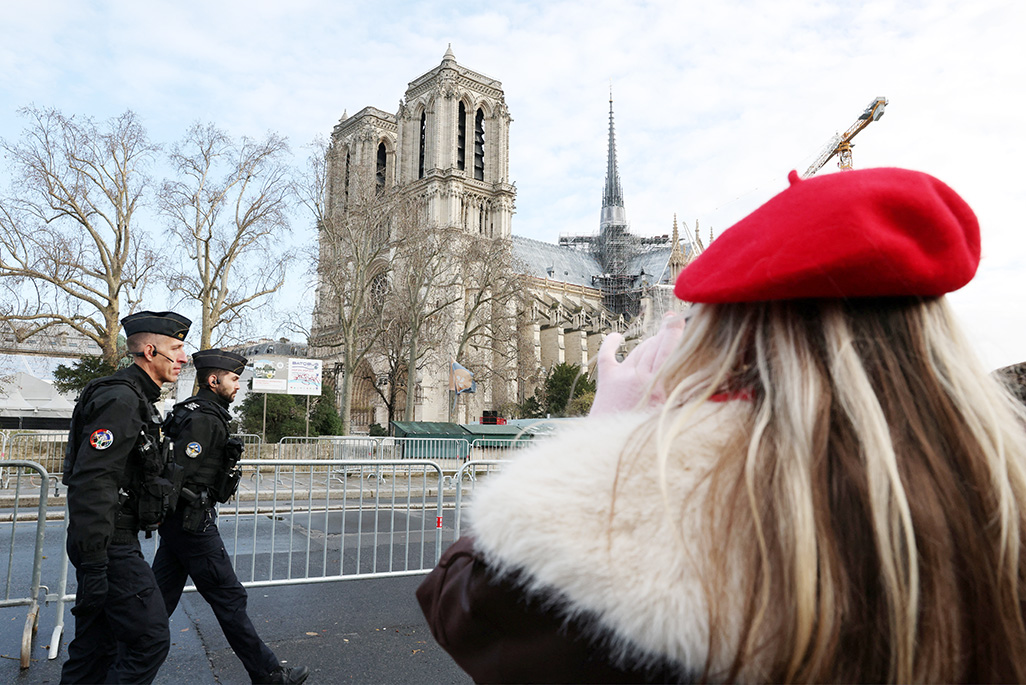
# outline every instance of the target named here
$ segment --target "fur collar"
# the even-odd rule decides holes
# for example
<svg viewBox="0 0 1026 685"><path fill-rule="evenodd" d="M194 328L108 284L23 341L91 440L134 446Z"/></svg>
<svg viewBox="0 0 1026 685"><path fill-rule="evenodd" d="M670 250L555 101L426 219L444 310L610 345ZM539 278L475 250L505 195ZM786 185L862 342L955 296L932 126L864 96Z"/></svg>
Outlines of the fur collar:
<svg viewBox="0 0 1026 685"><path fill-rule="evenodd" d="M524 590L556 604L568 619L584 618L595 637L608 641L614 661L646 665L666 660L692 670L702 669L709 652L709 612L705 584L710 576L706 554L713 542L704 531L705 475L721 454L727 438L741 431L748 402L706 403L672 445L665 472L666 496L664 500L654 440L654 415L639 414L583 419L534 447L477 488L470 514L477 549L500 576L518 573ZM727 635L719 635L712 665L714 672L730 664L738 643L739 625L727 625ZM726 598L740 598L739 577L714 579Z"/></svg>

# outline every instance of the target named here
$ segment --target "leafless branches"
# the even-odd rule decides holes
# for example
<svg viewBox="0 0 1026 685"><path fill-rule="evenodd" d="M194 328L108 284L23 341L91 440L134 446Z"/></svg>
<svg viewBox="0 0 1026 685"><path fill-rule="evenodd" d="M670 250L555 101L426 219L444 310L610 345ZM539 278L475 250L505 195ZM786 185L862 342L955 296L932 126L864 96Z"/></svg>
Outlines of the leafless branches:
<svg viewBox="0 0 1026 685"><path fill-rule="evenodd" d="M314 141L306 178L300 189L300 199L311 212L318 228L319 251L316 259L318 290L310 341L311 346L330 349L340 355L342 367L341 393L343 432L349 433L354 383L357 371L383 330L384 298L392 262L393 234L399 235L399 223L414 220L402 197L394 193L375 193L372 179L360 177L350 179L352 201L346 203L339 200L340 193L331 193L331 186L345 181L336 177L339 166L331 148L322 142Z"/></svg>
<svg viewBox="0 0 1026 685"><path fill-rule="evenodd" d="M212 124L195 124L172 149L169 157L176 177L162 183L158 203L189 262L170 269L168 288L198 303L201 311L200 350L218 344L228 330L284 284L286 269L295 255L285 239L290 230L288 212L294 192L287 163L288 145L285 139L273 133L260 142L244 137L237 141Z"/></svg>
<svg viewBox="0 0 1026 685"><path fill-rule="evenodd" d="M0 199L0 285L8 299L0 318L21 339L56 324L66 324L97 342L108 362L117 359L117 337L123 304L128 312L138 303L155 267L156 257L139 238L135 217L149 183L148 168L159 148L149 142L145 131L131 110L100 124L88 118L67 117L57 110L29 107L20 111L30 122L17 142L0 141L13 173L12 195Z"/></svg>

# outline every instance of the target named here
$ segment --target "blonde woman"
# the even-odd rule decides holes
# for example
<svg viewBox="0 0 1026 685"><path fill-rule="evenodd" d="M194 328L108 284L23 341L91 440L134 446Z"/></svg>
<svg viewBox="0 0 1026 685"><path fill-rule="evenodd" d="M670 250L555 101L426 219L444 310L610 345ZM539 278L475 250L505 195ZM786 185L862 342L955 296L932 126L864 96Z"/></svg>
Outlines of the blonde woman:
<svg viewBox="0 0 1026 685"><path fill-rule="evenodd" d="M1026 415L974 358L942 296L970 281L979 262L979 228L972 210L948 186L926 174L900 169L870 169L801 180L792 171L791 186L727 231L680 274L675 293L694 305L685 330L673 320L619 364L614 358L619 336L610 336L599 355L598 392L591 417L523 455L479 491L471 512L472 534L451 546L417 592L436 639L477 682L858 681L1010 682L1026 680L1026 630L1023 619L1026 517Z"/></svg>

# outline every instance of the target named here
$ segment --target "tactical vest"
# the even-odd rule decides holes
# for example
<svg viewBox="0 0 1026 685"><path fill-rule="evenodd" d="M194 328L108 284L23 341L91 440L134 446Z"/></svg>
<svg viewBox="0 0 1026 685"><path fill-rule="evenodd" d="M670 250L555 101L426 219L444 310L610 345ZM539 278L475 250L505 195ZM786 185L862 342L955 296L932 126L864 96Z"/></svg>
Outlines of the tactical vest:
<svg viewBox="0 0 1026 685"><path fill-rule="evenodd" d="M213 445L195 460L179 456L179 465L185 468L184 487L195 493L205 488L215 502L226 502L234 494L238 486L240 473L236 467L242 453L242 442L236 438L229 438L223 446ZM210 416L221 423L228 435L228 416L227 411L206 400L194 396L176 405L165 421L163 431L170 439L178 441L185 423L197 412Z"/></svg>
<svg viewBox="0 0 1026 685"><path fill-rule="evenodd" d="M182 471L173 461L173 446L161 436L161 417L154 410L141 431L126 463L125 470L119 477L118 486L123 493L116 521L116 527L146 531L149 537L173 508L180 487ZM152 410L152 405L132 381L115 375L89 381L83 390L73 411L63 466L62 480L66 485L74 470L78 452L82 439L83 412L93 395L101 388L116 385L123 385L131 389L142 405Z"/></svg>

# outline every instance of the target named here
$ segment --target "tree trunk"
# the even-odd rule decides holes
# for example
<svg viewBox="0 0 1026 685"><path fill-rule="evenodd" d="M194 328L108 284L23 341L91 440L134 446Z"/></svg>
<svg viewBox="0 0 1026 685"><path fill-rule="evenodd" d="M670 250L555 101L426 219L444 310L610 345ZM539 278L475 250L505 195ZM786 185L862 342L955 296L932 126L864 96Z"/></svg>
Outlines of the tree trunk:
<svg viewBox="0 0 1026 685"><path fill-rule="evenodd" d="M112 366L116 366L119 360L118 339L117 331L120 329L120 323L118 319L119 312L116 308L104 311L104 316L107 335L102 338L102 343L101 347L103 359Z"/></svg>
<svg viewBox="0 0 1026 685"><path fill-rule="evenodd" d="M352 381L354 371L349 369L347 364L343 371L341 394L341 402L340 415L342 423L342 435L349 435L351 430L351 414L353 394L354 389Z"/></svg>
<svg viewBox="0 0 1026 685"><path fill-rule="evenodd" d="M417 336L412 334L410 342L410 348L407 365L407 391L405 413L404 417L406 421L415 421L416 379L417 349Z"/></svg>

